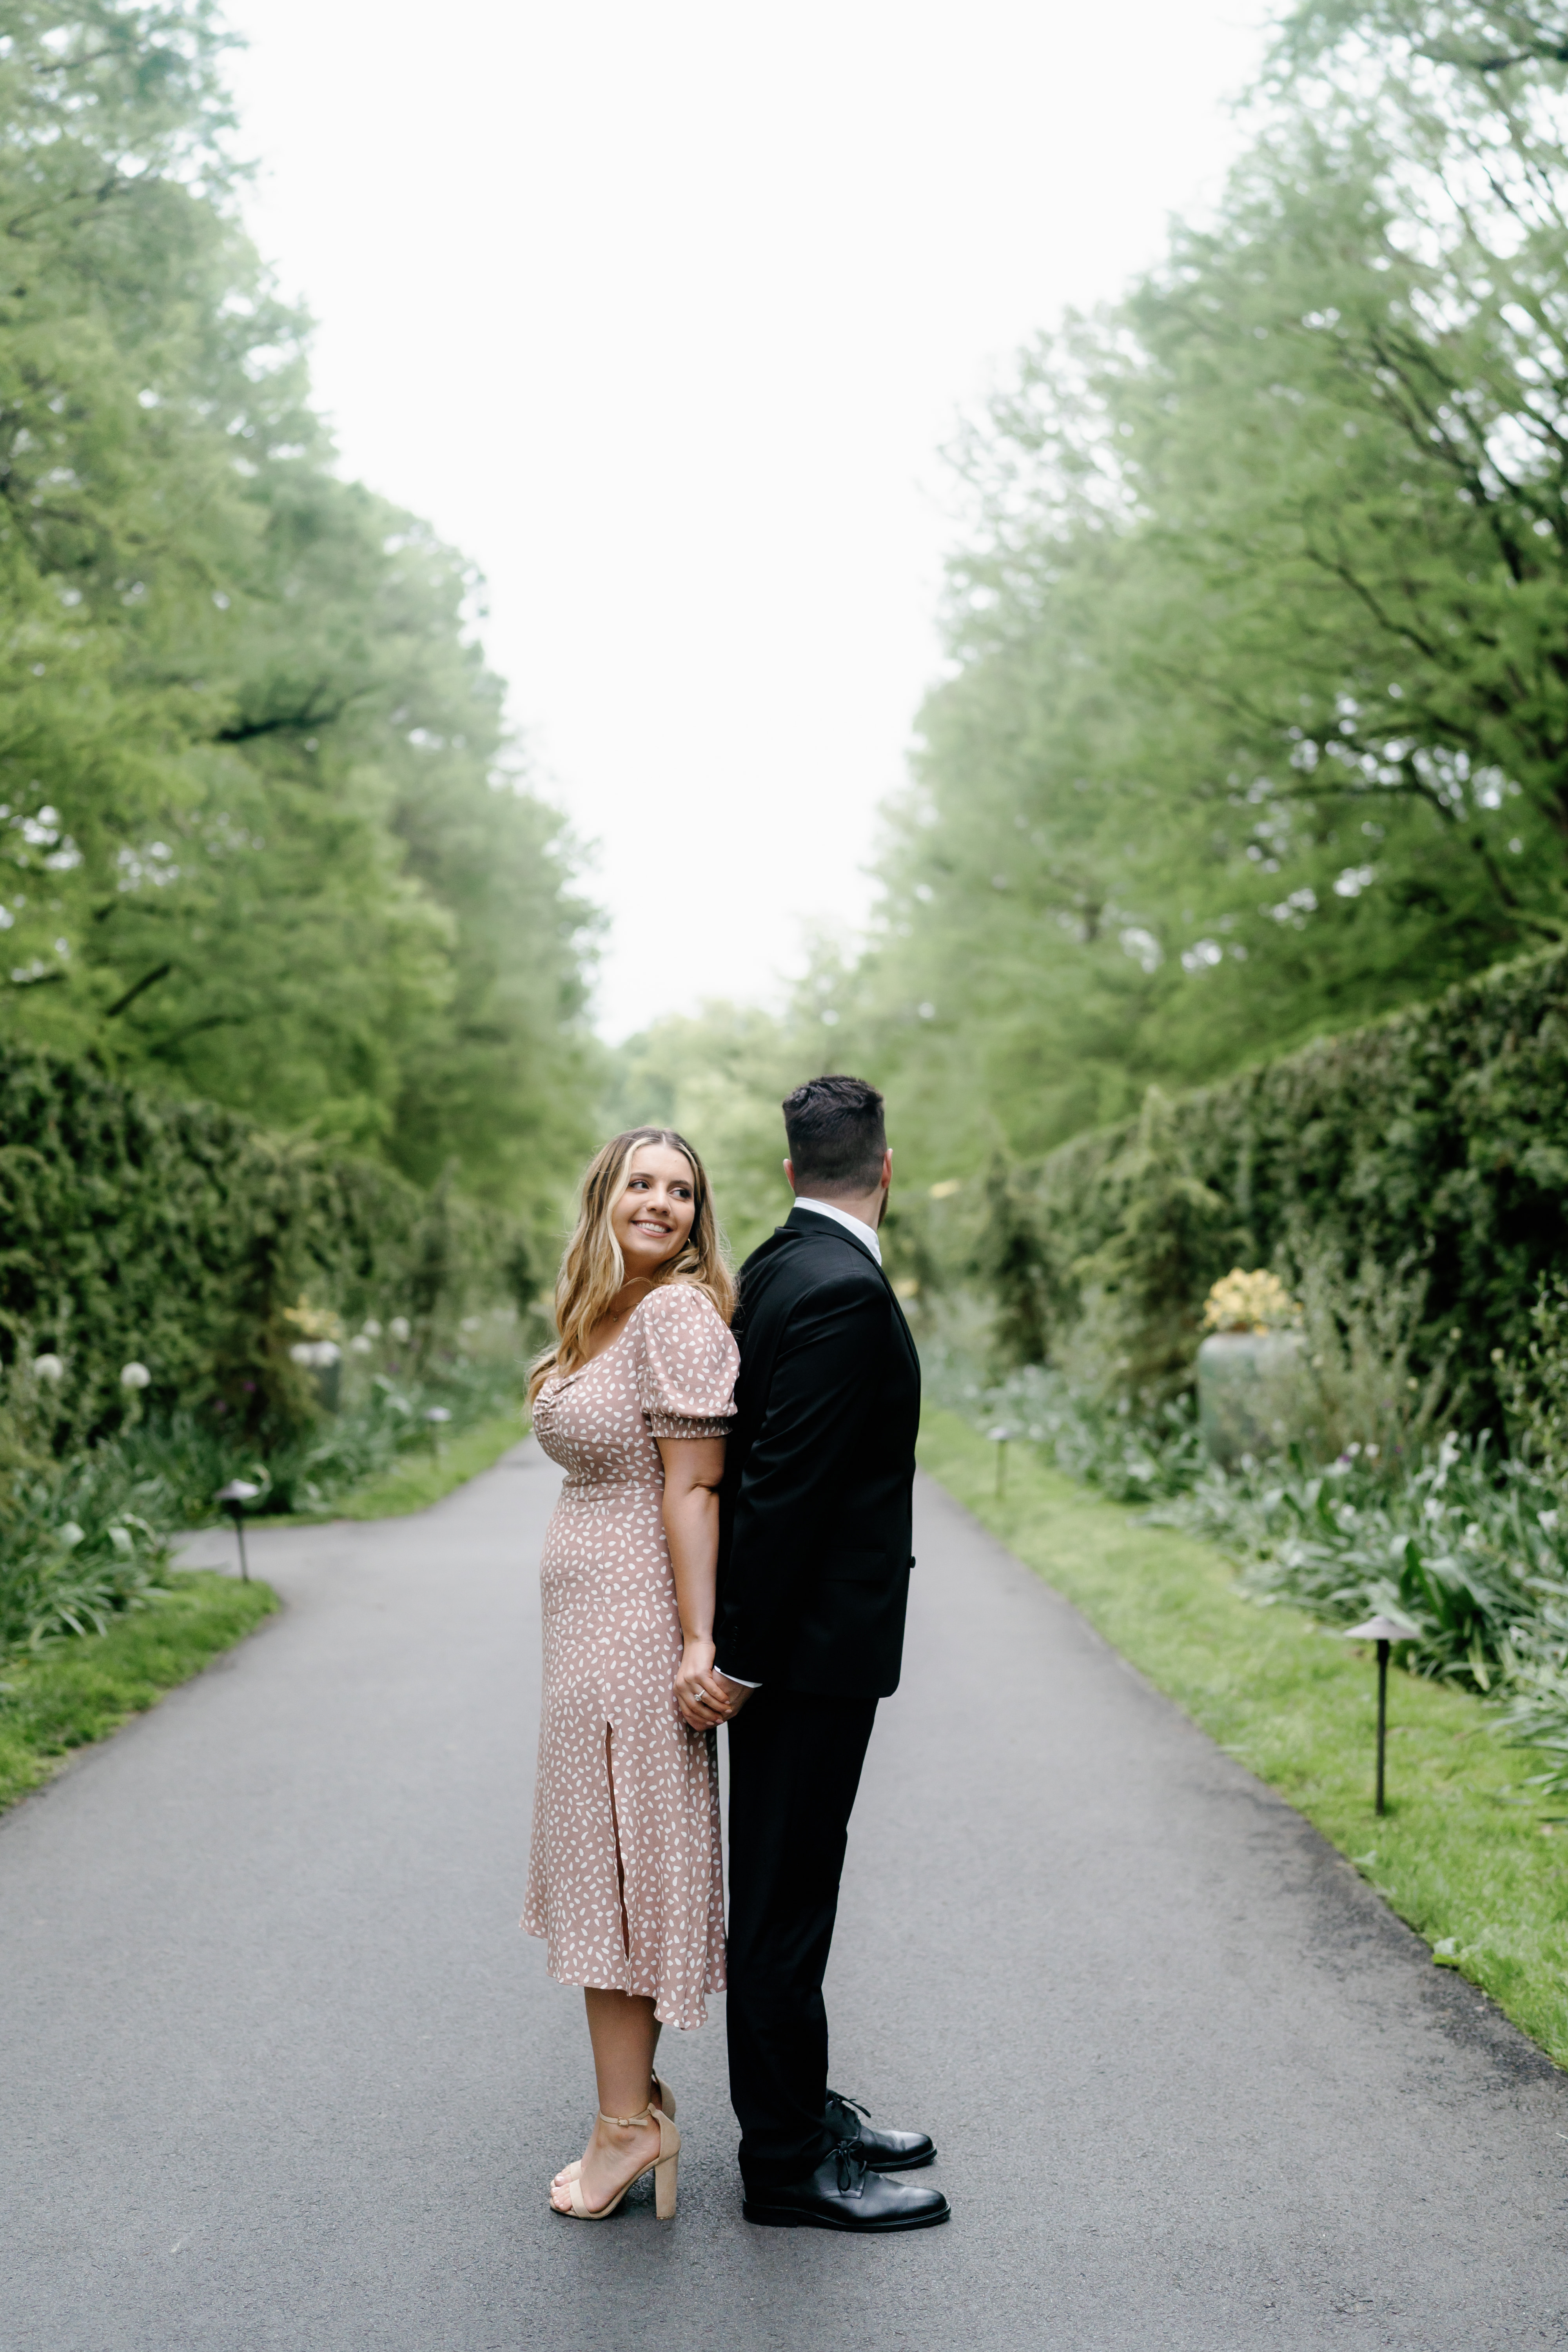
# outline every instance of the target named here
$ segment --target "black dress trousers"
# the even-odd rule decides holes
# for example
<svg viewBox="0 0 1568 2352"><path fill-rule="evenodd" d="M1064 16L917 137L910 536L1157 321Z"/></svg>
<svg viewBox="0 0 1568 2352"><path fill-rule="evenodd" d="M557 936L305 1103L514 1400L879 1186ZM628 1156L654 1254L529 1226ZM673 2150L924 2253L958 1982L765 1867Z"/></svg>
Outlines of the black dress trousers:
<svg viewBox="0 0 1568 2352"><path fill-rule="evenodd" d="M805 2178L834 2144L825 2122L829 2039L822 1988L833 1932L847 1831L878 1700L808 1695L764 1687L751 1697L730 1725L730 1884L727 2025L731 2097L742 2128L740 2167L747 2189L779 2186Z"/></svg>

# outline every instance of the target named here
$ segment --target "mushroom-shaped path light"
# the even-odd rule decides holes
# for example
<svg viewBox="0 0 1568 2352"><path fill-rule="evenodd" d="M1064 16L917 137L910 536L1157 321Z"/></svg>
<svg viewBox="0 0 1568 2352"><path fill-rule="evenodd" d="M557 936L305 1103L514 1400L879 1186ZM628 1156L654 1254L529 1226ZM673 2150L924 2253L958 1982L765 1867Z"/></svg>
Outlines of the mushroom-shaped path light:
<svg viewBox="0 0 1568 2352"><path fill-rule="evenodd" d="M217 1491L216 1498L232 1518L237 1539L242 1580L249 1581L243 1533L243 1507L261 1493L259 1486L236 1477Z"/></svg>
<svg viewBox="0 0 1568 2352"><path fill-rule="evenodd" d="M1391 1643L1419 1638L1416 1628L1380 1613L1345 1633L1346 1640L1371 1640L1376 1643L1378 1675L1375 1813L1380 1817L1385 1813L1385 1763L1387 1675Z"/></svg>

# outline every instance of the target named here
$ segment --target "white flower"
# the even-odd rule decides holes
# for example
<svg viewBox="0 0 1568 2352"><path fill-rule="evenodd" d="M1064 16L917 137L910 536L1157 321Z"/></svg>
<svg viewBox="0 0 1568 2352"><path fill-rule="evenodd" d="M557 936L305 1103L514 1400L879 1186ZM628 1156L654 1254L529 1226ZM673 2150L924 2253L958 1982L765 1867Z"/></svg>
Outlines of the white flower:
<svg viewBox="0 0 1568 2352"><path fill-rule="evenodd" d="M449 1422L452 1416L449 1409L437 1405L426 1409L424 1417L428 1423L438 1425Z"/></svg>
<svg viewBox="0 0 1568 2352"><path fill-rule="evenodd" d="M58 1385L64 1377L65 1367L62 1359L57 1354L51 1352L39 1355L34 1360L33 1370L36 1378Z"/></svg>
<svg viewBox="0 0 1568 2352"><path fill-rule="evenodd" d="M373 1341L382 1337L383 1329L381 1323L374 1318L369 1318L363 1323L361 1337Z"/></svg>
<svg viewBox="0 0 1568 2352"><path fill-rule="evenodd" d="M325 1369L339 1361L342 1352L337 1343L329 1339L311 1341L308 1340L293 1344L289 1350L291 1360L302 1366L316 1369Z"/></svg>
<svg viewBox="0 0 1568 2352"><path fill-rule="evenodd" d="M74 1549L84 1538L84 1530L79 1523L68 1519L55 1532L59 1542L66 1549Z"/></svg>
<svg viewBox="0 0 1568 2352"><path fill-rule="evenodd" d="M374 1339L363 1331L352 1339L349 1343L351 1351L360 1355L365 1355L374 1351Z"/></svg>
<svg viewBox="0 0 1568 2352"><path fill-rule="evenodd" d="M1559 1522L1559 1513L1553 1509L1537 1513L1538 1523L1544 1532L1552 1532L1557 1528Z"/></svg>
<svg viewBox="0 0 1568 2352"><path fill-rule="evenodd" d="M121 1371L120 1380L121 1386L132 1391L142 1391L150 1385L152 1376L147 1367L140 1362L134 1360L125 1365Z"/></svg>
<svg viewBox="0 0 1568 2352"><path fill-rule="evenodd" d="M400 1343L407 1342L411 1335L411 1326L407 1319L400 1315L392 1318L388 1327L391 1337Z"/></svg>

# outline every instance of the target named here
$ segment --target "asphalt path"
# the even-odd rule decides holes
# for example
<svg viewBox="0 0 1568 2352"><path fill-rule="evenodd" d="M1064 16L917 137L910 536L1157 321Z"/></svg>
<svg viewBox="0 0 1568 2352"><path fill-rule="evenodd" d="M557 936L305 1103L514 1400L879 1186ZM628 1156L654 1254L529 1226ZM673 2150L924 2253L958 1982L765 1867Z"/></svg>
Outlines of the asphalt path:
<svg viewBox="0 0 1568 2352"><path fill-rule="evenodd" d="M17 2352L787 2352L818 2347L1246 2352L1252 2347L1519 2347L1568 2343L1568 2104L1563 2077L1401 1926L1299 1818L1216 1748L938 1489L921 1486L906 1681L882 1710L855 1820L830 1989L835 2082L889 2123L932 2129L955 2218L947 2228L884 2242L754 2229L741 2221L721 2021L663 2046L686 2139L678 2221L658 2226L647 2191L602 2229L552 2218L545 2183L581 2145L593 2108L580 1998L546 1979L542 1947L520 1935L538 1685L535 1562L558 1475L530 1446L419 1518L255 1535L251 1560L286 1599L279 1619L0 1824L0 2347Z"/></svg>

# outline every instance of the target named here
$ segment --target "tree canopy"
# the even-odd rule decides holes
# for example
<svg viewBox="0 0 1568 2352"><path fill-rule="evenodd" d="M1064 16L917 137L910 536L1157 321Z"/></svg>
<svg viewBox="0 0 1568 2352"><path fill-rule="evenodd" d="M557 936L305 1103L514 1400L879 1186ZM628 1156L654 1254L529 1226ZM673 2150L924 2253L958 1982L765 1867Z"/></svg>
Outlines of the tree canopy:
<svg viewBox="0 0 1568 2352"><path fill-rule="evenodd" d="M592 1071L583 1014L594 918L573 887L573 848L558 814L529 792L504 732L501 689L474 638L483 583L425 524L335 472L329 440L309 404L305 320L280 303L240 223L217 20L209 5L6 3L0 13L0 1015L5 1031L382 1156L425 1181L453 1161L469 1192L518 1205L555 1188L579 1155Z"/></svg>
<svg viewBox="0 0 1568 2352"><path fill-rule="evenodd" d="M839 997L839 1034L887 1084L930 1178L970 1169L998 1145L1031 1152L1128 1110L1151 1081L1200 1082L1322 1031L1351 1026L1568 929L1568 30L1521 8L1421 0L1324 0L1285 16L1257 108L1257 132L1209 222L1175 227L1165 254L1116 307L1039 338L958 447L972 522L950 572L947 677L926 703L912 787L889 816L878 934Z"/></svg>

